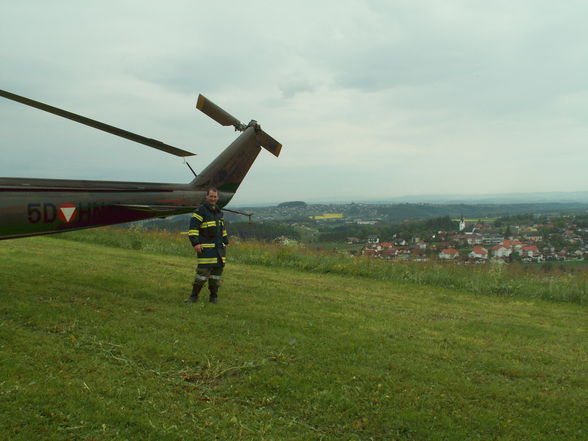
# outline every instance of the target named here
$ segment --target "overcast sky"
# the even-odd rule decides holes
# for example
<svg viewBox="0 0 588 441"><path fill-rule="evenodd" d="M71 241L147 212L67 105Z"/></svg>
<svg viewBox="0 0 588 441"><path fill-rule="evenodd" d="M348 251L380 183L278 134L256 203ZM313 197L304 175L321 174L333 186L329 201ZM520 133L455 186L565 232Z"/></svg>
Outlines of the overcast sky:
<svg viewBox="0 0 588 441"><path fill-rule="evenodd" d="M98 1L25 1L0 3L0 88L60 107L198 153L189 163L199 172L237 136L230 128L224 128L194 109L199 92L245 122L255 119L284 146L279 159L263 150L233 201L233 205L294 200L363 200L422 194L474 194L587 190L588 136L588 2L577 0L559 2L538 0L478 1L474 0L266 1ZM1 161L0 176L168 182L187 182L193 177L181 159L0 98Z"/></svg>

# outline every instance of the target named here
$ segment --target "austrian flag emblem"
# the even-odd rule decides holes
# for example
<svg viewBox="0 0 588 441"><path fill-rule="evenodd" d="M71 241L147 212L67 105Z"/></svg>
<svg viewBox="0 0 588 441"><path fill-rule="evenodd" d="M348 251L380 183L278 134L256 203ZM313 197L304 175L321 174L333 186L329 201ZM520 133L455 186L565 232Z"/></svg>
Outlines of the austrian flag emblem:
<svg viewBox="0 0 588 441"><path fill-rule="evenodd" d="M68 223L75 219L75 218L77 214L77 208L74 204L68 203L63 203L59 208L59 218L63 221L67 223Z"/></svg>

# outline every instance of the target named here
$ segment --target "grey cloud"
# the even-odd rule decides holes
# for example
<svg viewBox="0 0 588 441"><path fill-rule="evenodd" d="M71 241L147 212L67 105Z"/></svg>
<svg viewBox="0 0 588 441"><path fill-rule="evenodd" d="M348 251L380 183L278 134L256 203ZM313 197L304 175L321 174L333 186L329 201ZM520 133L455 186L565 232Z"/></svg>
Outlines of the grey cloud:
<svg viewBox="0 0 588 441"><path fill-rule="evenodd" d="M586 100L585 73L588 66L584 48L588 30L583 22L588 5L574 0L558 4L546 0L484 3L453 0L302 2L288 9L277 3L256 0L231 5L201 1L173 1L167 4L121 1L114 16L110 4L26 2L4 4L0 24L1 87L200 153L193 164L198 170L234 138L234 134L195 113L193 100L199 91L245 121L253 117L285 145L280 160L262 154L239 193L245 198L300 198L318 193L349 195L369 178L374 192L433 191L443 179L444 191L460 192L465 178L472 191L494 192L502 185L528 186L522 190L584 185ZM51 176L161 180L184 174L185 165L174 163L168 166L160 154L144 151L66 124L53 125L53 118L0 101L0 125L8 158L0 166L0 175L35 173ZM495 177L506 157L512 161L508 180ZM115 165L90 157L100 151L118 159Z"/></svg>
<svg viewBox="0 0 588 441"><path fill-rule="evenodd" d="M283 98L291 98L300 93L311 92L315 90L315 86L313 86L310 82L302 80L292 81L283 84L278 88L281 90Z"/></svg>

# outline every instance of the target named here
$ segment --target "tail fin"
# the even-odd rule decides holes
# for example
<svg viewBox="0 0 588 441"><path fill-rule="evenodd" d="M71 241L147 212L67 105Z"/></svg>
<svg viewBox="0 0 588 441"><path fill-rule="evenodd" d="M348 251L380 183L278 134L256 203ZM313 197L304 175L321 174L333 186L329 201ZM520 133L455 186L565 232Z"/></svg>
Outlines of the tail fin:
<svg viewBox="0 0 588 441"><path fill-rule="evenodd" d="M230 145L192 181L192 185L198 188L203 189L210 187L216 187L220 192L235 193L248 171L260 152L261 148L256 136L254 127L249 127Z"/></svg>

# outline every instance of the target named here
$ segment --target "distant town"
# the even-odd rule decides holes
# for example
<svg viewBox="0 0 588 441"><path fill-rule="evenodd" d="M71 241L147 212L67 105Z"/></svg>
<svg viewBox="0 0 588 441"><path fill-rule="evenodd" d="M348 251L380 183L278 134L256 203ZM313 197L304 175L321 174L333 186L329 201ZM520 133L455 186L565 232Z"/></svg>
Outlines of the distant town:
<svg viewBox="0 0 588 441"><path fill-rule="evenodd" d="M584 256L588 254L588 228L569 223L559 226L554 223L540 224L527 224L515 223L506 225L506 234L502 233L493 225L476 222L469 227L464 219L459 219L459 231L438 231L427 237L414 236L406 238L393 237L391 241L381 241L379 237L374 235L367 237L367 244L362 247L360 254L379 258L424 261L434 258L443 260L470 263L485 263L491 260L507 262L518 261L525 263L551 261L584 260ZM351 237L348 243L359 242L359 238Z"/></svg>
<svg viewBox="0 0 588 441"><path fill-rule="evenodd" d="M483 264L489 262L514 262L529 263L583 261L588 255L588 203L480 204L365 204L361 203L341 204L307 204L301 201L292 201L269 207L252 207L240 209L254 214L252 223L242 216L225 213L230 234L244 239L256 239L288 245L297 244L317 248L332 249L354 255L390 260L419 261L435 260L465 264ZM187 220L179 216L168 220L146 221L141 224L147 228L161 228L181 231L186 228Z"/></svg>

